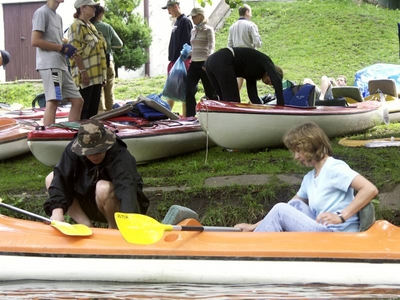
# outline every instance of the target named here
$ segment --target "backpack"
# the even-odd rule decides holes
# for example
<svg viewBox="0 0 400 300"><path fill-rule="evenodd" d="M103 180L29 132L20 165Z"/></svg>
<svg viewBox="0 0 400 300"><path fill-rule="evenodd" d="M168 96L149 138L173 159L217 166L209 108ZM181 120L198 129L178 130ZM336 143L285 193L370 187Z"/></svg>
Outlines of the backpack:
<svg viewBox="0 0 400 300"><path fill-rule="evenodd" d="M310 84L303 84L299 85L294 85L283 90L283 94L285 106L286 105L305 107L311 107L315 106L315 86Z"/></svg>
<svg viewBox="0 0 400 300"><path fill-rule="evenodd" d="M36 104L40 107L38 108L44 108L46 106L46 102L45 95L46 94L42 93L36 96L32 102L32 108L35 108Z"/></svg>

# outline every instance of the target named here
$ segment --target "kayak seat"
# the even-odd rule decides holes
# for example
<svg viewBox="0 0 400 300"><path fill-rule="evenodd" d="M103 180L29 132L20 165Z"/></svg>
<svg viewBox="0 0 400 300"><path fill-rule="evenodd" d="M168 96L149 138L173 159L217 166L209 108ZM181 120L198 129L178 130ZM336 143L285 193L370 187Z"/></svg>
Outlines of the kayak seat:
<svg viewBox="0 0 400 300"><path fill-rule="evenodd" d="M117 117L125 114L132 110L133 106L133 104L131 103L127 103L125 104L117 107L112 109L113 110L102 112L104 113L97 114L91 117L90 119L105 120L115 117Z"/></svg>
<svg viewBox="0 0 400 300"><path fill-rule="evenodd" d="M169 209L162 222L164 224L168 224L175 225L186 219L193 219L198 220L198 214L194 211L186 207L178 205L172 205Z"/></svg>
<svg viewBox="0 0 400 300"><path fill-rule="evenodd" d="M373 79L368 82L368 90L370 95L379 93L378 90L379 90L384 94L392 96L397 98L398 96L397 88L395 80L391 79Z"/></svg>
<svg viewBox="0 0 400 300"><path fill-rule="evenodd" d="M365 100L364 99L359 88L355 86L334 86L336 87L332 87L332 94L334 98L334 99L341 98L345 98L348 103L353 103L362 102Z"/></svg>
<svg viewBox="0 0 400 300"><path fill-rule="evenodd" d="M359 211L358 214L360 222L359 231L361 232L365 231L371 227L374 223L376 221L375 210L374 204L370 201L366 206Z"/></svg>

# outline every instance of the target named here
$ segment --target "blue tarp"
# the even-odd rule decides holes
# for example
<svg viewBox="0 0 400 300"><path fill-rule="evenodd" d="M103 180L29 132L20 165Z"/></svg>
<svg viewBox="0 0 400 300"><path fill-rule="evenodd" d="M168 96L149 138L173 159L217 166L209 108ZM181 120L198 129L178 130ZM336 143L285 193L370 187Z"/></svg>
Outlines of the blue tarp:
<svg viewBox="0 0 400 300"><path fill-rule="evenodd" d="M400 91L400 65L390 64L375 64L364 68L356 72L354 85L358 87L361 92L363 97L369 96L368 85L369 80L374 79L392 79L396 82L397 90Z"/></svg>

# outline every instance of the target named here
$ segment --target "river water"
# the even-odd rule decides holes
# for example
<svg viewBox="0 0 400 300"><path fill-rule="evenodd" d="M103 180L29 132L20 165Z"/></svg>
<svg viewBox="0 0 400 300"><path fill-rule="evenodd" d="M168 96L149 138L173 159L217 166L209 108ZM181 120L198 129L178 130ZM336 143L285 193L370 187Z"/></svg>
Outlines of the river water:
<svg viewBox="0 0 400 300"><path fill-rule="evenodd" d="M194 284L142 284L98 282L56 282L34 281L18 281L14 282L0 282L0 299L15 299L56 300L60 299L64 300L75 299L85 300L110 299L181 299L202 300L213 299L217 300L258 299L378 299L400 299L400 286L387 286L383 285L377 286L356 285L348 286L318 285L320 284L298 286L290 285L266 285L262 284L242 285L216 285ZM399 274L392 274L398 277Z"/></svg>

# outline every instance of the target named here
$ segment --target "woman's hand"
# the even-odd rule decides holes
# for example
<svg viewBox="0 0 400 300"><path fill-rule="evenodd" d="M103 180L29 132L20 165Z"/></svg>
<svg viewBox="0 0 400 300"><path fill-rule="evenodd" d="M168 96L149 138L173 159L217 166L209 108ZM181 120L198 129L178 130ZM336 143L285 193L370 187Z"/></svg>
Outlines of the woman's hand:
<svg viewBox="0 0 400 300"><path fill-rule="evenodd" d="M237 224L233 227L237 228L241 228L243 232L251 232L255 230L257 224L251 224L243 223L239 223L241 224Z"/></svg>
<svg viewBox="0 0 400 300"><path fill-rule="evenodd" d="M88 73L86 70L82 72L81 75L82 83L83 85L88 86L90 83L90 78Z"/></svg>
<svg viewBox="0 0 400 300"><path fill-rule="evenodd" d="M320 214L319 214L316 219L317 222L323 225L335 224L339 224L343 223L339 215L335 213L325 212Z"/></svg>

